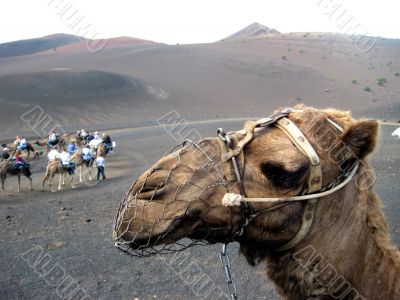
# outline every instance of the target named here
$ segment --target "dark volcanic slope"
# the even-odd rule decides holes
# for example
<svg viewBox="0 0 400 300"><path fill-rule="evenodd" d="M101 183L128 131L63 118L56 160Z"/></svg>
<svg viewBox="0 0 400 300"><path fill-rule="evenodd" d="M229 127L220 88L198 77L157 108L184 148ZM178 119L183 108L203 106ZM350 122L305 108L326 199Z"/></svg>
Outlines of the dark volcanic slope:
<svg viewBox="0 0 400 300"><path fill-rule="evenodd" d="M79 40L85 40L85 38L67 34L56 34L52 35L43 37L11 42L0 44L0 58L16 56L26 55L48 50L56 48L60 46L68 44L75 43Z"/></svg>
<svg viewBox="0 0 400 300"><path fill-rule="evenodd" d="M94 123L115 122L114 118L118 113L118 122L129 121L132 116L129 111L144 105L153 105L157 99L156 88L140 80L124 75L101 71L88 70L90 71L58 69L47 71L18 74L0 77L0 102L2 106L2 122L9 124L3 129L3 133L18 129L23 133L23 128L14 120L19 120L21 115L33 107L38 106L53 119L67 130ZM113 114L106 114L110 110Z"/></svg>
<svg viewBox="0 0 400 300"><path fill-rule="evenodd" d="M29 105L33 103L37 105L48 105L56 107L60 105L68 105L72 106L84 104L85 101L88 105L95 104L101 104L101 100L113 97L115 98L131 96L140 99L139 94L142 93L141 98L145 98L145 85L138 80L117 74L99 71L84 71L59 69L48 71L13 75L0 77L0 93L4 99L14 103L19 103Z"/></svg>
<svg viewBox="0 0 400 300"><path fill-rule="evenodd" d="M156 102L139 100L136 96L121 97L119 89L112 89L103 100L101 95L87 100L85 94L94 94L90 85L74 86L74 91L64 90L69 97L58 94L69 101L61 100L62 112L53 109L51 103L59 100L48 97L38 97L28 103L32 106L41 104L46 112L56 118L65 126L78 125L82 121L91 126L107 127L130 126L156 124L158 118L175 109L184 119L195 120L252 116L264 116L278 107L291 106L300 103L320 107L330 106L351 111L358 117L369 117L396 121L400 119L399 113L400 76L396 75L400 72L400 40L378 40L376 46L366 53L360 52L349 39L333 34L286 34L262 38L197 45L171 46L162 45L128 46L104 49L98 53L84 52L53 52L37 55L0 59L0 76L6 76L47 72L53 69L92 70L127 76L149 84L148 92L156 97ZM29 91L24 81L14 81L14 94L0 93L1 109L0 128L7 128L0 133L0 139L15 135L18 130L28 130L19 120L19 115L30 108L15 97L18 89ZM108 90L107 84L113 85L113 79L101 84L99 95L102 89ZM379 77L385 77L386 82L382 87L376 83ZM90 109L80 101L90 101ZM45 87L34 87L44 92ZM39 85L48 85L43 79ZM62 84L54 83L63 90ZM368 86L372 91L363 91ZM9 124L18 124L12 129ZM74 117L72 124L70 116Z"/></svg>

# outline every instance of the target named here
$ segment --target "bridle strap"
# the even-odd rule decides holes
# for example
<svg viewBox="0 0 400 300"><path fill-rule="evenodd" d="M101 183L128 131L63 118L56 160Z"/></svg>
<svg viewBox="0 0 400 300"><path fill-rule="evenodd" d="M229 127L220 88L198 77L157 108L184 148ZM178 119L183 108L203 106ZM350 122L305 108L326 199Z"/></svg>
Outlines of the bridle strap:
<svg viewBox="0 0 400 300"><path fill-rule="evenodd" d="M225 142L228 147L228 152L222 159L226 162L231 160L234 168L236 180L238 181L241 194L226 193L222 200L222 205L227 206L239 206L243 209L249 210L248 202L271 203L294 201L307 201L302 217L300 229L292 240L275 250L276 251L285 251L294 247L300 243L307 235L313 223L317 198L323 197L331 194L342 188L349 183L354 176L360 163L355 164L349 173L343 176L347 179L339 184L330 185L330 189L321 192L322 188L322 171L318 155L308 140L297 126L290 120L285 117L294 111L289 108L274 113L272 116L256 121L246 121L243 131L246 136L236 144L234 148L229 135L221 129L217 130L219 137ZM243 147L253 139L255 127L264 127L272 124L283 131L300 151L308 157L310 161L310 171L307 183L307 193L304 195L289 197L279 197L249 198L245 197L242 181L242 174L239 169L236 158L239 154L243 155ZM245 222L233 236L241 236L245 228L251 220L246 212ZM343 132L343 128L331 120L327 119L338 131Z"/></svg>
<svg viewBox="0 0 400 300"><path fill-rule="evenodd" d="M304 195L300 196L271 198L242 198L240 195L231 193L225 194L222 200L222 204L226 206L232 206L239 205L243 202L250 203L273 203L286 202L303 201L307 201L305 209L302 216L301 226L299 230L293 239L286 244L274 250L277 251L285 251L291 249L297 245L305 238L309 231L312 225L314 219L316 202L318 198L324 197L334 193L341 189L349 183L353 178L359 167L359 163L356 163L344 181L336 186L326 191L313 194Z"/></svg>
<svg viewBox="0 0 400 300"><path fill-rule="evenodd" d="M284 132L300 151L310 159L310 172L308 178L307 192L311 193L322 190L322 172L319 158L315 150L301 131L294 123L285 117L289 112L277 113L273 118L259 122L260 125L272 124ZM283 251L292 248L302 241L308 233L312 225L315 213L315 205L316 199L308 201L302 216L301 227L293 239L284 245L275 250L277 251ZM244 145L250 142L253 137L254 131L257 126L257 123L252 121L247 121L244 127L246 134L243 140L240 141L235 149L235 153L229 152L235 169L235 173L238 174L237 164L235 156L242 152ZM245 199L241 178L238 178L242 199ZM237 236L242 236L245 226L242 225L240 232ZM239 201L241 206L248 203L247 201ZM246 218L245 223L247 227L249 222L249 218Z"/></svg>
<svg viewBox="0 0 400 300"><path fill-rule="evenodd" d="M289 138L301 152L307 156L311 162L310 167L310 172L308 178L307 193L313 193L321 190L322 186L322 172L320 162L318 155L310 143L298 127L290 120L284 117L275 122L275 126L282 130Z"/></svg>
<svg viewBox="0 0 400 300"><path fill-rule="evenodd" d="M290 202L311 200L327 196L336 192L341 189L345 186L351 181L355 174L358 169L359 163L356 163L345 180L331 189L321 192L316 193L297 196L287 197L274 197L252 198L242 197L241 195L233 193L226 193L221 201L224 206L236 206L240 205L240 202L257 203L267 203L286 202L290 201Z"/></svg>
<svg viewBox="0 0 400 300"><path fill-rule="evenodd" d="M290 249L298 245L307 235L310 230L313 223L315 212L315 208L317 200L318 199L312 199L307 202L305 209L302 215L301 226L299 230L296 234L294 238L292 238L289 242L278 248L274 250L276 251L285 251Z"/></svg>
<svg viewBox="0 0 400 300"><path fill-rule="evenodd" d="M287 108L274 112L271 116L254 121L246 121L244 125L244 129L239 132L246 134L244 138L240 140L234 148L229 145L227 146L230 148L227 154L223 158L224 161L227 161L238 155L242 152L244 147L253 139L255 129L261 127L265 127L271 125L275 123L280 119L287 116L291 113L296 111L290 108ZM217 133L221 139L227 143L226 136L229 136L229 133L225 133L222 128L217 129Z"/></svg>

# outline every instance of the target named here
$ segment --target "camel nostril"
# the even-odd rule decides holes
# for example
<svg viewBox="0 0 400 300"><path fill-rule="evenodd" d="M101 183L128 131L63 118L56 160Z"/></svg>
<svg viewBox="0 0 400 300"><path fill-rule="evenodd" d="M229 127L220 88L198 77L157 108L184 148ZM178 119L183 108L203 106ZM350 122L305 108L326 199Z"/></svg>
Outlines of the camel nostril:
<svg viewBox="0 0 400 300"><path fill-rule="evenodd" d="M160 186L152 187L143 187L136 195L137 199L150 200L155 198L161 195L166 192L167 188L163 185L158 185Z"/></svg>

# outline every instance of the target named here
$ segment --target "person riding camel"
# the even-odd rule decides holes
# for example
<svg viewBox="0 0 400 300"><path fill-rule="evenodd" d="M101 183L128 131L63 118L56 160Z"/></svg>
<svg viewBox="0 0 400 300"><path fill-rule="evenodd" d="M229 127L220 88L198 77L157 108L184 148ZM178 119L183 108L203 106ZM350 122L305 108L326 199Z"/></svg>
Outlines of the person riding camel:
<svg viewBox="0 0 400 300"><path fill-rule="evenodd" d="M31 175L29 163L26 162L21 155L21 151L20 150L16 150L15 155L15 160L14 164L15 168L19 170L26 169L26 172L28 177Z"/></svg>
<svg viewBox="0 0 400 300"><path fill-rule="evenodd" d="M1 153L1 158L4 160L8 160L6 159L10 158L10 154L9 153L10 149L6 147L4 147Z"/></svg>
<svg viewBox="0 0 400 300"><path fill-rule="evenodd" d="M57 135L54 131L55 130L51 130L49 133L48 142L48 147L51 148L55 145L56 145L58 140Z"/></svg>
<svg viewBox="0 0 400 300"><path fill-rule="evenodd" d="M19 150L18 149L15 153L15 166L17 169L21 169L25 167L27 163L25 161L21 155L21 151Z"/></svg>
<svg viewBox="0 0 400 300"><path fill-rule="evenodd" d="M106 147L106 149L107 155L110 151L112 154L113 148L113 143L109 135L105 133L103 133L102 138L102 142Z"/></svg>
<svg viewBox="0 0 400 300"><path fill-rule="evenodd" d="M65 169L66 167L69 174L73 174L74 172L75 165L71 160L71 155L67 152L65 148L63 148L61 153L60 153L59 157L61 161L61 164Z"/></svg>
<svg viewBox="0 0 400 300"><path fill-rule="evenodd" d="M85 146L82 150L82 157L86 164L86 166L89 166L92 162L92 157L91 152L89 146Z"/></svg>
<svg viewBox="0 0 400 300"><path fill-rule="evenodd" d="M73 155L77 150L76 144L73 142L72 142L68 144L68 153L71 155Z"/></svg>
<svg viewBox="0 0 400 300"><path fill-rule="evenodd" d="M51 161L52 161L59 158L60 154L56 149L52 149L52 151L51 149L47 155L48 160Z"/></svg>
<svg viewBox="0 0 400 300"><path fill-rule="evenodd" d="M87 133L83 128L81 134L81 135L84 139L87 145L88 144L89 144L90 141L94 138L91 132Z"/></svg>
<svg viewBox="0 0 400 300"><path fill-rule="evenodd" d="M100 135L98 131L97 130L94 134L94 139L101 139Z"/></svg>
<svg viewBox="0 0 400 300"><path fill-rule="evenodd" d="M17 135L16 138L13 143L14 145L18 146L21 140L21 137Z"/></svg>
<svg viewBox="0 0 400 300"><path fill-rule="evenodd" d="M28 145L26 138L22 137L21 136L19 143L18 145L17 143L17 149L20 150L26 150Z"/></svg>
<svg viewBox="0 0 400 300"><path fill-rule="evenodd" d="M99 135L98 132L95 132L95 134L94 139L91 140L88 145L89 145L89 146L91 150L92 156L94 156L98 147L98 146L102 141L102 140Z"/></svg>
<svg viewBox="0 0 400 300"><path fill-rule="evenodd" d="M86 129L82 129L78 132L80 132L80 136L85 139L88 135L88 133L84 130Z"/></svg>

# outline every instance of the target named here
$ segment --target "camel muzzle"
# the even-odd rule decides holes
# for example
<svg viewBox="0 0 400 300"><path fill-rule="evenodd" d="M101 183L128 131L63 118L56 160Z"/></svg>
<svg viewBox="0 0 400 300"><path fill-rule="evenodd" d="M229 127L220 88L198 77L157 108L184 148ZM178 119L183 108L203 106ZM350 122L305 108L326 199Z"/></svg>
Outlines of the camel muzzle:
<svg viewBox="0 0 400 300"><path fill-rule="evenodd" d="M190 234L182 228L190 228L190 222L194 220L191 212L196 211L194 203L207 191L219 186L223 186L225 182L218 170L220 163L220 152L216 154L217 159L212 159L211 151L212 147L206 149L206 143L202 145L187 141L178 147L173 148L150 169L142 174L134 183L120 204L115 222L113 235L116 246L121 250L133 256L148 256L159 254L171 253L183 250L195 245L208 243L202 240L186 238ZM212 174L216 177L203 184L210 185L211 180L213 185L203 187L199 180L203 180Z"/></svg>

